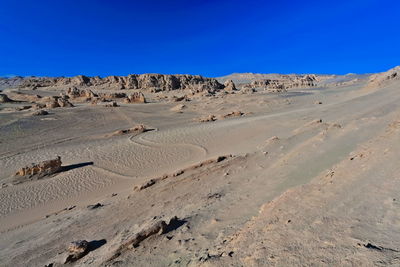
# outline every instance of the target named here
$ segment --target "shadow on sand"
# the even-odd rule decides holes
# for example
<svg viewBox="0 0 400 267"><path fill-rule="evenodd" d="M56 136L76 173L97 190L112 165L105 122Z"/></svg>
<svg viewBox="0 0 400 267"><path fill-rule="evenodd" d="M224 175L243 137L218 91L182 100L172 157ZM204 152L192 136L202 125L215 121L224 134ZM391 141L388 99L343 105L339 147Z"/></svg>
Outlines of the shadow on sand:
<svg viewBox="0 0 400 267"><path fill-rule="evenodd" d="M92 165L95 163L91 162L83 162L85 163L71 164L73 165L62 166L60 172L63 172L78 168L79 168Z"/></svg>

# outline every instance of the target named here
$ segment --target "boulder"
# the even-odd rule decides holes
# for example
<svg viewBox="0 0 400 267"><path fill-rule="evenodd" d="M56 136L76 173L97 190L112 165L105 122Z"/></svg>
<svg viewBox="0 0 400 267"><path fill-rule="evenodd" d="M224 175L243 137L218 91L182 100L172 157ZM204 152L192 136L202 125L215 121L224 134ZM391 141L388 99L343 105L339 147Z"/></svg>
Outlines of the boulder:
<svg viewBox="0 0 400 267"><path fill-rule="evenodd" d="M85 240L78 240L70 243L67 249L68 255L64 263L65 264L74 262L78 260L84 256L89 252L89 242Z"/></svg>

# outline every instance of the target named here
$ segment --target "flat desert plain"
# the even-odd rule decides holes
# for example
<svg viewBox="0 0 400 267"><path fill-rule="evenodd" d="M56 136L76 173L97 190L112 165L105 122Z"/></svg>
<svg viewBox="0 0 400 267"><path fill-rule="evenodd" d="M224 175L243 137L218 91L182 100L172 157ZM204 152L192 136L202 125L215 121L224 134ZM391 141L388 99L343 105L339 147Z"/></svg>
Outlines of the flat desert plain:
<svg viewBox="0 0 400 267"><path fill-rule="evenodd" d="M19 85L5 81L0 109L0 266L60 266L66 263L72 266L381 266L400 266L400 68L395 68L387 72L372 75L312 76L309 83L290 76L237 74L210 81L199 81L197 89L168 87L119 88L94 82L54 81L48 78L33 82L23 78ZM55 172L26 174L18 171L60 156L61 164ZM68 262L71 253L70 242L84 240L88 242L82 253ZM104 84L114 83L111 78Z"/></svg>

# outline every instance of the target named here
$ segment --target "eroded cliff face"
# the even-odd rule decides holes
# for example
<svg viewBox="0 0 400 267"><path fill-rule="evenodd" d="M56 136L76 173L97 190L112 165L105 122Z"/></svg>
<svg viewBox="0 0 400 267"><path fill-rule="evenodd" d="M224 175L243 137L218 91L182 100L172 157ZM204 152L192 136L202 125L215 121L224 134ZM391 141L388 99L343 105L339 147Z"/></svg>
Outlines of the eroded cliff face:
<svg viewBox="0 0 400 267"><path fill-rule="evenodd" d="M297 75L296 76L290 75L282 75L277 79L265 79L252 81L249 85L245 87L254 88L261 88L265 90L272 91L276 91L278 92L285 91L292 88L307 88L317 86L318 82L316 75Z"/></svg>
<svg viewBox="0 0 400 267"><path fill-rule="evenodd" d="M58 77L54 78L46 77L33 77L27 78L18 86L21 88L55 87L69 86L86 87L96 87L102 89L140 89L149 90L154 92L163 91L191 89L200 90L219 90L225 87L213 78L207 78L197 75L173 75L151 74L143 74L135 75L121 76L109 76L104 78L96 77L79 76L71 77Z"/></svg>

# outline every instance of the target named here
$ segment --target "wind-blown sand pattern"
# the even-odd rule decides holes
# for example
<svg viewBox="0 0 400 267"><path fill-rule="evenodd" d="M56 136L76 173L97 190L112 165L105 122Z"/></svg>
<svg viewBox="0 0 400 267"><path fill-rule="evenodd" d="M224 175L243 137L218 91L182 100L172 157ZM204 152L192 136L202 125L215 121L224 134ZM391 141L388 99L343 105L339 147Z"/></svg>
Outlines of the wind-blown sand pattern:
<svg viewBox="0 0 400 267"><path fill-rule="evenodd" d="M96 106L88 100L69 99L74 107L51 108L48 115L31 116L32 108L16 111L17 107L33 103L14 101L0 104L0 266L56 266L65 263L67 245L74 240L88 240L90 249L83 257L69 264L79 266L288 266L297 265L336 266L400 265L400 235L398 229L400 218L399 193L400 83L397 68L381 74L352 76L315 76L311 87L292 88L285 79L286 92L273 92L258 87L254 93L247 92L244 85L258 78L249 74L229 77L235 81L244 79L236 89L226 90L215 80L206 80L214 92L193 92L193 88L178 88L170 91L142 90L148 103L132 104L116 98L119 107L105 107L100 100ZM61 156L62 171L37 179L14 183L16 171L29 164ZM68 86L58 79L56 84L34 88L15 87L2 91L11 98L16 93L49 96L67 92ZM107 79L81 85L97 93L107 87ZM216 121L200 122L196 119L211 115L218 117ZM121 131L143 124L148 131ZM285 76L261 76L277 83ZM175 112L176 100L183 101L185 108ZM223 116L241 110L242 116Z"/></svg>

